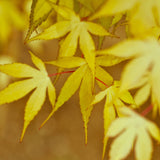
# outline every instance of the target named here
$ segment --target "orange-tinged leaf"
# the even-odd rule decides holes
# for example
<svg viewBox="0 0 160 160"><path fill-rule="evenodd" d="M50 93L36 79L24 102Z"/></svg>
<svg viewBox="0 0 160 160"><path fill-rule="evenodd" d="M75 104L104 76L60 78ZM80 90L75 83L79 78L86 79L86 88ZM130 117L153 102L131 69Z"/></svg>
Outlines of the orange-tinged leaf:
<svg viewBox="0 0 160 160"><path fill-rule="evenodd" d="M83 77L82 83L80 89L79 95L80 101L80 105L82 116L84 122L85 136L85 143L87 144L88 129L88 125L89 119L93 108L93 104L92 106L91 104L93 100L93 82L94 84L92 74L89 68L88 67Z"/></svg>

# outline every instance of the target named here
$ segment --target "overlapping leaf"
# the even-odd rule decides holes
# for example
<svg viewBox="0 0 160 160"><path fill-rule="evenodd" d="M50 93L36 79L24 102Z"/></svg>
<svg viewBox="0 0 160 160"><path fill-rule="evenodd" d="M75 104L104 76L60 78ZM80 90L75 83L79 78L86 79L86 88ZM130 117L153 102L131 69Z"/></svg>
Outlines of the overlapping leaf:
<svg viewBox="0 0 160 160"><path fill-rule="evenodd" d="M127 14L129 22L129 29L131 34L135 36L142 37L148 35L153 35L157 37L160 35L160 26L159 28L160 20L160 5L159 0L148 0L147 2L144 0L130 0L129 4L127 0L120 0L122 1L116 0L109 0L107 1L106 1L99 11L92 16L92 19L104 16L109 16L117 14L124 12L127 12Z"/></svg>
<svg viewBox="0 0 160 160"><path fill-rule="evenodd" d="M110 74L105 71L101 66L111 66L121 62L122 60L121 58L117 58L113 56L99 56L95 58L95 75L93 75L93 73L88 65L86 60L84 58L76 57L64 57L59 59L55 61L48 62L46 63L51 64L58 67L65 68L71 68L80 67L69 76L64 85L62 88L57 101L53 110L46 120L43 122L42 127L54 113L56 111L67 101L69 100L69 99L76 91L80 86L79 98L80 96L80 106L82 115L84 122L85 131L86 139L86 144L87 142L87 126L91 112L93 108L92 102L93 100L94 83L95 79L96 79L102 89L106 89L106 85L110 86L112 84L113 80L113 79Z"/></svg>
<svg viewBox="0 0 160 160"><path fill-rule="evenodd" d="M21 142L28 126L37 114L41 108L46 98L46 91L48 92L50 103L51 101L52 106L54 106L55 100L55 89L51 81L48 76L44 63L37 57L35 56L31 53L31 57L34 64L38 69L33 68L28 65L20 63L16 63L3 65L0 65L0 71L14 77L21 78L28 78L11 84L6 88L4 90L0 91L0 105L18 100L26 95L34 89L35 89L27 102L25 109L24 121L24 125L21 137Z"/></svg>
<svg viewBox="0 0 160 160"><path fill-rule="evenodd" d="M132 96L131 95L128 91L125 91L122 93L119 92L119 82L115 82L114 85L113 85L105 90L102 91L97 94L94 99L92 103L93 104L95 104L99 102L105 97L106 97L106 100L104 108L104 115L103 113L104 119L104 137L103 158L104 156L108 139L107 132L110 125L112 121L116 118L116 114L118 114L120 116L122 115L119 112L119 108L125 106L124 102L128 104L132 104L134 105L135 103Z"/></svg>
<svg viewBox="0 0 160 160"><path fill-rule="evenodd" d="M105 54L103 55L109 54L125 58L132 58L132 59L125 67L122 74L121 81L121 90L131 89L138 85L140 81L142 81L145 75L149 73L149 79L147 83L149 84L147 92L149 92L150 85L151 87L152 93L155 98L156 103L155 101L154 103L159 105L160 106L159 94L160 90L159 86L160 76L160 65L159 61L160 57L160 45L158 41L154 39L141 40L137 40L133 39L134 40L127 40L116 45L108 49L99 52L99 54ZM146 98L148 95L150 93L146 94ZM137 98L140 99L140 98L141 97Z"/></svg>
<svg viewBox="0 0 160 160"><path fill-rule="evenodd" d="M62 57L67 57L72 56L75 54L77 47L78 43L78 39L80 39L80 49L81 49L88 64L92 71L94 72L95 56L93 52L95 48L94 42L89 32L95 35L102 36L108 36L111 34L110 33L106 31L103 27L97 24L92 22L82 21L78 15L76 15L74 11L64 6L57 6L52 3L51 4L51 5L57 13L63 17L65 19L62 21L60 21L56 23L38 35L29 40L32 41L38 39L46 39L44 40L59 38L65 36L68 32L68 34L62 43L60 47L60 51L59 56Z"/></svg>
<svg viewBox="0 0 160 160"><path fill-rule="evenodd" d="M52 8L47 1L48 0L33 0L32 3L31 11L30 16L30 24L29 29L27 35L25 39L25 42L27 42L33 32L34 31L36 30L38 26L42 24L42 22L46 21L46 20L51 12L52 10ZM56 3L57 0L50 0L51 2Z"/></svg>
<svg viewBox="0 0 160 160"><path fill-rule="evenodd" d="M125 116L123 117L117 118L116 120L112 122L111 126L109 128L107 135L109 137L113 137L118 136L113 142L111 145L110 154L109 152L110 160L117 160L126 158L131 151L133 147L133 146L135 142L135 150L136 160L140 160L144 159L147 160L151 160L153 149L152 143L151 136L160 143L160 131L158 127L152 122L140 116L128 108L124 107L123 107L118 110Z"/></svg>

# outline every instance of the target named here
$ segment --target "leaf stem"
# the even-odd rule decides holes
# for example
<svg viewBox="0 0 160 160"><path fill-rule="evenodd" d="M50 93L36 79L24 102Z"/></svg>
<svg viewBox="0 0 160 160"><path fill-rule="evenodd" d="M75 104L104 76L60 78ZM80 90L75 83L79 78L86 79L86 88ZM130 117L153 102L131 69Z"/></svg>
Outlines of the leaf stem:
<svg viewBox="0 0 160 160"><path fill-rule="evenodd" d="M148 106L141 114L143 116L145 116L152 110L153 106L152 104Z"/></svg>
<svg viewBox="0 0 160 160"><path fill-rule="evenodd" d="M96 77L95 78L95 79L102 83L104 85L108 88L109 86L101 80Z"/></svg>
<svg viewBox="0 0 160 160"><path fill-rule="evenodd" d="M76 71L64 71L66 72L61 72L48 75L50 77L58 75L68 73L72 73Z"/></svg>
<svg viewBox="0 0 160 160"><path fill-rule="evenodd" d="M63 71L65 72L60 72L48 75L50 77L63 74L68 73L72 73L76 71ZM104 82L96 77L95 78L95 79L102 83L104 85L108 88L109 86Z"/></svg>

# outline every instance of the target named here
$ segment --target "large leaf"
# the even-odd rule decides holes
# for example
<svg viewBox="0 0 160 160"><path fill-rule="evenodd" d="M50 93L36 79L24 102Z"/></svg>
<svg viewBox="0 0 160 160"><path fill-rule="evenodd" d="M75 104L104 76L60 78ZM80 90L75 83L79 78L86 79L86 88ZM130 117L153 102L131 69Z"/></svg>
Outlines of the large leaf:
<svg viewBox="0 0 160 160"><path fill-rule="evenodd" d="M113 142L111 145L110 156L110 160L122 159L126 158L132 149L133 145L136 140L135 150L136 160L140 160L144 158L147 160L150 160L153 149L151 140L150 133L154 133L153 139L154 138L160 142L160 131L158 127L153 123L145 119L129 109L125 107L122 107L121 109L120 107L120 111L125 117L118 118L114 121L112 122L111 126L110 126L107 134L109 137L113 137L118 136ZM154 130L151 129L154 128Z"/></svg>
<svg viewBox="0 0 160 160"><path fill-rule="evenodd" d="M32 121L37 114L41 108L46 98L46 90L48 90L49 95L49 99L52 105L54 105L56 93L55 95L55 89L51 82L49 78L43 62L37 57L31 53L30 52L32 61L39 70L33 68L25 64L17 63L2 65L0 65L0 71L14 77L23 78L30 78L28 79L19 81L11 84L6 88L4 90L0 91L0 104L10 103L23 97L27 94L34 89L36 89L35 90L30 97L27 103L25 108L24 125L21 137L21 142L23 138L26 130L31 121Z"/></svg>

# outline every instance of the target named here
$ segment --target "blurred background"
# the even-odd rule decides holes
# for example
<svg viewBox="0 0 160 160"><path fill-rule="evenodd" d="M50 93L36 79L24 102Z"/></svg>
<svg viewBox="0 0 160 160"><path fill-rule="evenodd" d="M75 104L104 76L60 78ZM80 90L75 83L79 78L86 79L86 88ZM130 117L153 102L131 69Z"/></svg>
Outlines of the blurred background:
<svg viewBox="0 0 160 160"><path fill-rule="evenodd" d="M104 101L95 106L90 119L88 130L88 144L85 146L84 139L84 132L82 119L79 106L78 92L67 102L66 102L46 124L40 131L38 128L51 111L51 105L47 99L42 109L32 122L28 128L22 143L19 143L21 133L23 126L24 109L29 95L22 99L10 104L0 106L0 160L73 160L99 160L101 159L103 144L103 107ZM56 59L58 51L58 40L46 41L38 41L25 45L24 44L24 38L28 29L29 15L31 3L31 0L0 0L0 64L15 62L28 63L26 64L32 65L28 51L30 50L44 61ZM116 32L117 36L122 38L117 39L109 38L105 39L103 47L107 47L112 45L125 38L123 26L120 26ZM120 77L120 74L124 64L121 64L107 69L117 81ZM0 73L0 88L1 90L7 86L11 82L17 80ZM58 94L68 75L62 75L56 85L57 93ZM155 144L155 151L153 155L153 160L160 160L160 147ZM49 73L55 73L56 69L49 66L47 68ZM134 160L133 152L128 158L128 160ZM107 153L105 159L108 159ZM108 146L106 150L110 150Z"/></svg>

